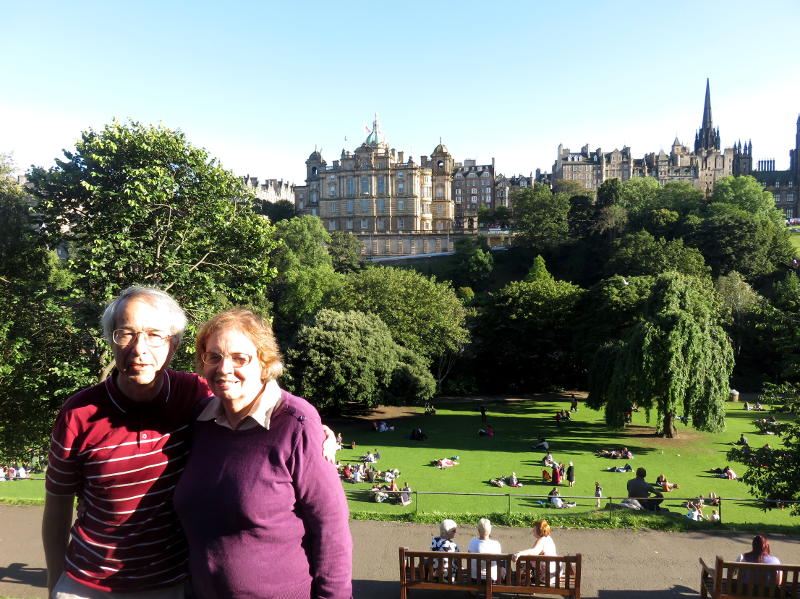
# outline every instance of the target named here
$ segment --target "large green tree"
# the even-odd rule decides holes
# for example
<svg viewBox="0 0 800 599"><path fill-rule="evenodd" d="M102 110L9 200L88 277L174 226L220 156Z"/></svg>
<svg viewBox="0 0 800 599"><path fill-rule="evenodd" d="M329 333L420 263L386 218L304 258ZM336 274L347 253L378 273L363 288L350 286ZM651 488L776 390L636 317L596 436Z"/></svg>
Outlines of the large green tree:
<svg viewBox="0 0 800 599"><path fill-rule="evenodd" d="M33 168L29 177L49 245L66 247L69 254L68 266L75 278L75 292L92 305L88 312L97 314L102 304L131 283L161 287L175 296L193 319L201 319L225 305L253 303L266 294L266 286L276 273L269 260L275 244L270 223L253 211L253 198L244 189L240 179L222 167L202 149L193 146L180 131L132 122L114 122L99 130L83 132L73 151L66 151L52 168Z"/></svg>
<svg viewBox="0 0 800 599"><path fill-rule="evenodd" d="M640 316L621 338L606 345L598 352L590 374L589 404L596 408L604 406L608 425L622 428L625 414L633 404L658 413L657 429L663 436L674 437L677 433L676 421L680 417L691 418L692 425L699 430L719 431L724 427L724 402L728 395L733 362L731 343L720 323L718 300L709 281L672 272L658 275Z"/></svg>
<svg viewBox="0 0 800 599"><path fill-rule="evenodd" d="M415 271L388 267L370 267L363 271L352 273L344 277L343 284L333 291L326 306L339 311L358 310L377 315L388 326L394 340L431 363L438 383L449 373L454 357L459 354L470 337L465 326L466 311L450 285L425 276Z"/></svg>
<svg viewBox="0 0 800 599"><path fill-rule="evenodd" d="M555 280L547 271L541 257L537 257L527 280L513 282L491 295L478 320L476 331L476 360L475 369L485 387L510 391L534 391L573 384L576 378L570 331L570 323L574 317L574 308L584 290L568 282Z"/></svg>
<svg viewBox="0 0 800 599"><path fill-rule="evenodd" d="M662 238L655 238L646 231L639 231L625 236L615 243L615 250L606 268L606 273L610 275L617 274L621 275L636 276L654 275L671 270L694 276L702 277L710 275L710 269L705 263L703 256L697 249L684 246L683 241L679 239L668 241Z"/></svg>
<svg viewBox="0 0 800 599"><path fill-rule="evenodd" d="M79 325L80 304L67 298L71 281L54 252L49 251L37 234L31 206L33 198L7 174L9 165L0 158L0 244L0 302L3 312L0 322L0 461L28 460L44 454L55 414L65 399L77 389L92 382L91 348L94 340Z"/></svg>
<svg viewBox="0 0 800 599"><path fill-rule="evenodd" d="M545 184L535 183L533 187L528 187L513 191L510 196L513 216L513 224L516 235L514 239L515 244L533 248L541 251L558 245L566 241L569 231L568 216L570 208L569 196L565 193L553 193Z"/></svg>
<svg viewBox="0 0 800 599"><path fill-rule="evenodd" d="M289 375L293 389L320 407L340 411L345 404L352 403L375 406L389 399L408 402L424 401L432 396L435 386L432 376L420 363L415 353L396 345L389 330L377 315L354 311L340 312L324 309L317 313L312 322L301 327L294 345L287 353Z"/></svg>

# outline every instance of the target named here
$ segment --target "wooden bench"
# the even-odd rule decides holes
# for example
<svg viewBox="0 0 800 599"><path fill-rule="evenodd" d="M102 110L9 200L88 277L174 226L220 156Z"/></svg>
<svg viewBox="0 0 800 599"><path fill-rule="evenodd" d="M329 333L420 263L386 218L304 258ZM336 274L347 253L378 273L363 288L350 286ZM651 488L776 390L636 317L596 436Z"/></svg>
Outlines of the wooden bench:
<svg viewBox="0 0 800 599"><path fill-rule="evenodd" d="M738 599L742 598L759 599L800 599L800 565L775 565L745 562L727 562L717 555L714 569L707 566L701 557L700 561L701 567L701 579L700 592L702 598L723 599ZM780 574L781 584L776 584Z"/></svg>
<svg viewBox="0 0 800 599"><path fill-rule="evenodd" d="M492 598L494 593L513 593L525 595L541 594L561 596L580 599L581 555L569 556L524 556L514 563L512 554L493 554L458 552L411 551L404 547L399 547L400 599L407 599L409 589L429 589L480 592L488 599ZM483 574L475 578L471 577L474 563L476 574ZM547 572L560 573L551 575Z"/></svg>

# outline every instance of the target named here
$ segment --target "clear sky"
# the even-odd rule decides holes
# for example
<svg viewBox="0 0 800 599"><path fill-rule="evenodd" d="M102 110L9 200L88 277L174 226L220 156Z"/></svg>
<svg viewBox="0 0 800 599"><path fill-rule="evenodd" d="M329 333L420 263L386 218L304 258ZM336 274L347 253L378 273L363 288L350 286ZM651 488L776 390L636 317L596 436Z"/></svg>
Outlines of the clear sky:
<svg viewBox="0 0 800 599"><path fill-rule="evenodd" d="M297 2L177 0L39 0L31 2L9 0L0 4L3 25L0 37L0 153L12 152L20 171L32 164L48 166L88 128L99 128L115 117L177 128L236 173L303 183L306 157L318 146L329 163L361 143L376 111L390 146L414 155L429 154L441 138L457 161L472 157L485 164L495 157L498 171L508 175L551 170L559 142L575 151L585 144L607 151L629 145L635 157L670 147L675 136L690 147L701 121L706 77L710 78L713 118L725 147L740 139L753 141L754 160L775 158L779 169L788 168L788 150L793 147L800 104L800 63L797 52L800 1L678 0L660 3L592 0L495 2L400 1L396 2Z"/></svg>

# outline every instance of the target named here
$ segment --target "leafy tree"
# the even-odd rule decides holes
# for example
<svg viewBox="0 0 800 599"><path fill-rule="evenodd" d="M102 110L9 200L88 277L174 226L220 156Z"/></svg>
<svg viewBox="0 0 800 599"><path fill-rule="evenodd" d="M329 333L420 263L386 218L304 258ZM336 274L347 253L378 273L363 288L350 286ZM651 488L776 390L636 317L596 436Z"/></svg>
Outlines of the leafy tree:
<svg viewBox="0 0 800 599"><path fill-rule="evenodd" d="M696 278L670 272L658 276L640 317L626 332L621 340L610 342L599 351L591 369L589 403L594 408L604 407L608 425L623 428L624 414L630 411L633 404L658 412L658 431L667 438L677 435L676 420L680 414L692 418L692 425L699 430L719 431L724 427L724 403L728 394L733 358L730 341L719 323L719 308L710 284Z"/></svg>
<svg viewBox="0 0 800 599"><path fill-rule="evenodd" d="M593 200L589 195L575 195L570 198L570 206L568 214L568 224L570 237L581 238L588 236L593 229L596 216L597 209Z"/></svg>
<svg viewBox="0 0 800 599"><path fill-rule="evenodd" d="M735 460L747 465L748 469L740 479L748 485L753 493L765 500L764 509L784 507L784 502L800 501L800 421L797 416L800 411L800 388L795 384L785 382L780 384L765 384L761 396L762 402L771 404L776 411L788 412L792 418L779 426L777 434L780 439L780 447L772 447L768 444L760 448L741 447L732 449L728 454L729 459ZM792 515L800 515L800 502L789 504Z"/></svg>
<svg viewBox="0 0 800 599"><path fill-rule="evenodd" d="M220 167L204 150L192 146L181 132L132 122L124 124L115 121L101 130L84 131L74 151L66 151L53 168L34 168L29 177L50 247L63 245L69 249L68 268L75 278L75 293L92 304L88 312L95 315L107 300L132 283L156 286L171 292L195 321L230 303L248 304L262 297L275 272L268 258L274 247L271 225L253 211L251 200L238 177Z"/></svg>
<svg viewBox="0 0 800 599"><path fill-rule="evenodd" d="M300 216L300 212L293 203L288 200L282 199L275 202L263 201L256 203L256 211L261 214L267 216L272 223L276 223L285 220L291 219Z"/></svg>
<svg viewBox="0 0 800 599"><path fill-rule="evenodd" d="M619 198L618 202L632 215L636 215L642 210L652 206L657 195L661 188L658 180L652 177L635 177L622 182L619 193Z"/></svg>
<svg viewBox="0 0 800 599"><path fill-rule="evenodd" d="M723 275L735 270L749 280L759 276L771 273L782 263L790 262L794 252L788 239L788 234L783 227L766 218L750 214L740 210L731 213L718 215L704 219L699 225L694 233L686 237L687 244L699 248L715 276Z"/></svg>
<svg viewBox="0 0 800 599"><path fill-rule="evenodd" d="M592 232L597 235L605 235L609 243L613 242L623 233L629 220L627 210L619 204L609 204L598 209L596 213L595 221L592 227Z"/></svg>
<svg viewBox="0 0 800 599"><path fill-rule="evenodd" d="M274 262L279 273L270 286L269 296L274 308L276 333L283 344L288 344L301 323L319 310L325 299L340 282L340 277L334 270L328 249L331 238L318 217L305 215L278 222L275 226L274 237L278 244L274 252Z"/></svg>
<svg viewBox="0 0 800 599"><path fill-rule="evenodd" d="M615 243L616 248L606 268L606 273L634 276L654 275L671 270L692 276L703 277L708 275L710 270L704 261L702 254L695 248L687 248L680 239L669 241L654 238L651 234L645 231L639 232L627 235Z"/></svg>
<svg viewBox="0 0 800 599"><path fill-rule="evenodd" d="M712 204L720 203L734 206L748 213L758 217L763 217L777 224L783 224L783 215L775 206L775 202L772 194L764 189L761 184L753 176L727 176L716 182L711 198Z"/></svg>
<svg viewBox="0 0 800 599"><path fill-rule="evenodd" d="M370 267L363 271L349 274L344 277L343 284L333 292L326 306L339 311L358 310L377 315L388 326L394 340L400 345L416 353L434 366L435 375L438 383L447 375L455 358L470 338L465 326L466 310L448 283L438 282L415 271L388 267Z"/></svg>
<svg viewBox="0 0 800 599"><path fill-rule="evenodd" d="M556 246L565 241L569 232L568 215L570 206L568 195L561 193L552 193L548 187L540 183L535 183L534 186L516 190L511 193L511 200L514 228L517 233L514 242L520 245L542 250Z"/></svg>
<svg viewBox="0 0 800 599"><path fill-rule="evenodd" d="M679 213L682 217L690 214L701 214L707 204L703 192L686 182L668 182L656 191L654 200L650 209L666 209Z"/></svg>
<svg viewBox="0 0 800 599"><path fill-rule="evenodd" d="M537 255L528 273L525 278L525 282L547 281L551 282L555 280L547 269L546 263L544 259L541 255Z"/></svg>
<svg viewBox="0 0 800 599"><path fill-rule="evenodd" d="M331 258L333 267L336 272L343 273L348 273L357 271L365 268L365 261L362 256L363 246L356 236L342 231L334 231L330 236L330 240L328 244L328 252Z"/></svg>
<svg viewBox="0 0 800 599"><path fill-rule="evenodd" d="M597 204L600 208L620 204L622 189L622 182L617 177L604 181L598 189L597 194Z"/></svg>
<svg viewBox="0 0 800 599"><path fill-rule="evenodd" d="M31 209L32 200L25 190L7 175L6 163L0 158L0 186L0 304L3 308L3 316L0 322L0 461L14 461L44 456L55 415L65 399L77 389L91 383L92 357L85 349L92 346L92 338L82 332L78 322L77 303L68 301L66 291L71 283L55 254L47 249L36 234Z"/></svg>
<svg viewBox="0 0 800 599"><path fill-rule="evenodd" d="M723 309L727 316L729 333L733 342L734 354L737 359L741 355L746 317L762 299L741 276L738 272L733 271L727 275L720 276L715 282L715 289L721 301Z"/></svg>
<svg viewBox="0 0 800 599"><path fill-rule="evenodd" d="M580 183L574 180L568 179L555 179L553 182L553 192L565 195L569 198L582 195L586 196L589 195L593 196L594 194L588 190Z"/></svg>
<svg viewBox="0 0 800 599"><path fill-rule="evenodd" d="M455 242L456 279L461 283L468 285L476 285L488 279L493 269L494 261L485 237L479 236L477 237L462 237Z"/></svg>
<svg viewBox="0 0 800 599"><path fill-rule="evenodd" d="M574 317L574 308L583 291L571 283L554 280L545 269L533 281L514 281L491 295L489 303L479 317L476 329L476 348L477 356L475 368L487 388L520 391L540 390L573 383L575 378L574 358L571 349L570 323Z"/></svg>
<svg viewBox="0 0 800 599"><path fill-rule="evenodd" d="M432 395L433 379L414 353L400 347L393 341L390 331L378 316L355 311L341 312L323 309L315 317L312 323L303 326L298 333L295 345L287 352L288 369L294 390L322 408L328 408L337 412L349 402L370 406L380 404L388 397L398 400L428 399Z"/></svg>

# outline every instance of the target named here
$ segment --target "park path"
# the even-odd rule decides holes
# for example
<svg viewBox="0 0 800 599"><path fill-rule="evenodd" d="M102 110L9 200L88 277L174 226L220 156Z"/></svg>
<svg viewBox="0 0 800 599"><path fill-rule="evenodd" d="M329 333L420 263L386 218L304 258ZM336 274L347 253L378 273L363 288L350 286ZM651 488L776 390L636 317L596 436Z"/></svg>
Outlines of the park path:
<svg viewBox="0 0 800 599"><path fill-rule="evenodd" d="M730 559L749 549L751 535L740 533L708 533L704 532L668 533L632 530L555 530L553 536L560 553L583 553L582 596L587 599L666 599L698 596L699 571L698 558L703 557L708 564L718 554ZM351 526L354 542L353 573L355 599L390 599L398 596L398 546L425 551L438 526L404 523L353 521ZM39 534L42 510L41 506L16 506L0 505L0 596L24 599L45 597L44 559ZM493 536L502 543L503 550L511 552L530 546L531 536L529 529L496 526ZM785 563L800 564L800 528L797 535L770 537L772 551ZM474 526L461 526L455 540L464 549L475 532ZM420 599L448 596L448 594L416 591L411 596Z"/></svg>

